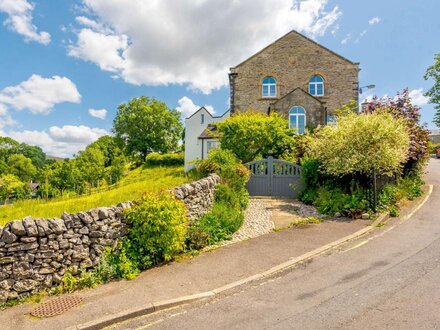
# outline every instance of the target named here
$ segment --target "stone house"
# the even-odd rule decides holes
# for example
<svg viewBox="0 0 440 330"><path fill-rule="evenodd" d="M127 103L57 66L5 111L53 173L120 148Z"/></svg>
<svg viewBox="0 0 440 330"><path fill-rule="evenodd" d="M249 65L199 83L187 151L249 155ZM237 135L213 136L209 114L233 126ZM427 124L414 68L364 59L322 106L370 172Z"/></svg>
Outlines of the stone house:
<svg viewBox="0 0 440 330"><path fill-rule="evenodd" d="M334 121L334 111L353 101L358 101L359 89L358 76L359 64L351 61L295 31L291 31L271 44L234 67L230 68L229 78L230 84L230 109L227 114L220 117L212 117L206 109L202 108L186 120L185 143L185 171L191 168L190 162L197 158L203 158L207 156L208 147L201 142L205 139L213 146L216 140L213 124L226 117L235 113L250 110L268 113L275 111L286 117L289 122L289 126L297 129L298 133L303 133L307 127L314 127L327 124ZM199 116L203 115L210 120L201 122Z"/></svg>
<svg viewBox="0 0 440 330"><path fill-rule="evenodd" d="M313 127L326 124L333 119L334 111L353 100L358 102L358 80L359 64L349 60L295 31L291 31L287 34L236 66L230 69L230 94L231 114L242 111L251 110L269 113L273 111L281 113L289 120L290 126L296 127L301 134L308 127Z"/></svg>

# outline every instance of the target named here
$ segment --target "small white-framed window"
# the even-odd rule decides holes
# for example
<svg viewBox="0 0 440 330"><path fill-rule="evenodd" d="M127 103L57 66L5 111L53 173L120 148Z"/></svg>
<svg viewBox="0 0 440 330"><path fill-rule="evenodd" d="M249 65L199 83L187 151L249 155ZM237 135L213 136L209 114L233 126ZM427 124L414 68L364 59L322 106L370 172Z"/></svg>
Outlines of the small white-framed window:
<svg viewBox="0 0 440 330"><path fill-rule="evenodd" d="M298 134L305 134L306 122L306 113L304 108L300 106L293 106L289 111L289 128L296 128Z"/></svg>
<svg viewBox="0 0 440 330"><path fill-rule="evenodd" d="M309 94L313 95L314 96L324 96L324 80L322 76L318 75L313 75L309 80Z"/></svg>
<svg viewBox="0 0 440 330"><path fill-rule="evenodd" d="M262 81L262 97L276 97L277 95L277 82L275 78L271 77L265 77Z"/></svg>
<svg viewBox="0 0 440 330"><path fill-rule="evenodd" d="M204 124L205 120L205 115L203 114L201 114L201 124Z"/></svg>
<svg viewBox="0 0 440 330"><path fill-rule="evenodd" d="M214 149L218 149L219 145L218 141L207 141L207 153L209 153L209 151Z"/></svg>

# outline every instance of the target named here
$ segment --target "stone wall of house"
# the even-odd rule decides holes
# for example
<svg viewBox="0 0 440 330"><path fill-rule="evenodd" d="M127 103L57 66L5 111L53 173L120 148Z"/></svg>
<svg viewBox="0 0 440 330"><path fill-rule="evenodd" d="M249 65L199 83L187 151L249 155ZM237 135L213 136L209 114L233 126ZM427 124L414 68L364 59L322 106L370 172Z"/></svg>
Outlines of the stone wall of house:
<svg viewBox="0 0 440 330"><path fill-rule="evenodd" d="M114 248L120 240L127 232L129 225L123 215L124 209L130 208L133 204L129 201L116 206L97 208L73 214L64 213L60 218L51 218L47 219L27 217L21 220L15 220L7 224L4 228L0 227L0 303L17 298L23 298L44 289L48 289L61 283L64 275L68 269L75 275L79 275L81 268L90 269L98 264L100 255L109 247ZM188 217L193 221L212 208L214 197L215 186L221 179L216 175L212 175L207 178L177 187L173 191L176 197L184 202L188 210Z"/></svg>
<svg viewBox="0 0 440 330"><path fill-rule="evenodd" d="M306 126L316 127L324 122L325 111L321 103L314 97L302 90L298 88L285 96L278 101L272 106L271 111L277 112L284 116L287 120L289 117L289 111L292 107L292 104L303 107L306 113Z"/></svg>
<svg viewBox="0 0 440 330"><path fill-rule="evenodd" d="M275 102L298 87L308 92L309 78L313 75L321 75L325 82L325 92L323 97L317 97L324 105L330 113L353 100L358 100L358 75L359 65L349 61L309 39L293 31L275 42L236 67L231 69L231 73L236 73L235 84L235 97L234 102L236 111L245 111L249 109L264 112ZM265 98L261 97L261 82L267 75L277 79L277 97Z"/></svg>

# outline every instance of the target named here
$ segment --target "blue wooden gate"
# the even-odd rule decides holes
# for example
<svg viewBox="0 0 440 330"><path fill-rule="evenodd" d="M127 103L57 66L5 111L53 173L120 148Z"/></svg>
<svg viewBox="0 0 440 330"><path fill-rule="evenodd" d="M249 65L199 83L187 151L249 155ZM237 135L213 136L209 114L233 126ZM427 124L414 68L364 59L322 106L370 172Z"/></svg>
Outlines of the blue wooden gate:
<svg viewBox="0 0 440 330"><path fill-rule="evenodd" d="M247 184L247 188L251 196L268 196L291 197L296 198L303 187L301 175L301 166L286 161L274 159L273 157L269 157L266 159L254 161L246 164L251 173L250 181Z"/></svg>

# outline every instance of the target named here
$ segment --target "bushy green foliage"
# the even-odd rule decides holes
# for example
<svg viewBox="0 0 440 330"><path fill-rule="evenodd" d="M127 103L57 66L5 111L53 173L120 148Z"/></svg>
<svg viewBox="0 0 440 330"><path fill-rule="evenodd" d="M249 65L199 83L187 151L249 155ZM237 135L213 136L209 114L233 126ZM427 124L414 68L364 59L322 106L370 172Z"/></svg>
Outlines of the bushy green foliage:
<svg viewBox="0 0 440 330"><path fill-rule="evenodd" d="M200 161L196 165L197 172L202 176L206 176L212 173L217 173L222 179L222 181L236 191L243 190L250 177L249 171L245 166L241 164L237 157L229 150L220 149L210 150L208 158Z"/></svg>
<svg viewBox="0 0 440 330"><path fill-rule="evenodd" d="M383 211L389 211L391 216L398 216L399 212L399 201L403 199L413 200L423 194L422 186L424 182L421 177L421 170L415 170L406 176L398 179L396 184L389 184L384 186L381 191L378 197L378 201L379 209Z"/></svg>
<svg viewBox="0 0 440 330"><path fill-rule="evenodd" d="M180 153L172 153L164 154L154 153L150 153L146 158L146 163L147 165L156 166L170 166L183 165L184 163L184 154Z"/></svg>
<svg viewBox="0 0 440 330"><path fill-rule="evenodd" d="M386 97L379 99L375 97L368 105L366 111L369 113L373 113L377 112L382 113L387 113L393 116L394 119L399 120L403 122L408 132L410 141L407 152L408 157L403 165L404 173L408 172L427 161L429 157L428 149L429 141L429 131L424 124L420 124L421 114L420 107L414 105L409 93L408 87L402 93L398 93L394 98Z"/></svg>
<svg viewBox="0 0 440 330"><path fill-rule="evenodd" d="M92 270L81 269L79 276L74 276L72 273L72 269L70 269L64 274L62 283L59 288L55 289L59 293L70 293L81 289L88 288L93 288L101 284L106 283L112 279L115 278L116 274L114 265L112 263L112 255L109 248L106 252L101 255L98 265Z"/></svg>
<svg viewBox="0 0 440 330"><path fill-rule="evenodd" d="M365 200L363 192L358 189L350 194L344 193L340 188L332 188L322 187L317 190L316 198L313 203L318 209L320 213L324 214L333 215L337 213L351 217L356 218L366 210L368 210L369 202Z"/></svg>
<svg viewBox="0 0 440 330"><path fill-rule="evenodd" d="M20 181L19 178L12 174L2 174L0 177L0 199L7 201L11 199L22 199L29 198L30 192L29 186L27 183Z"/></svg>
<svg viewBox="0 0 440 330"><path fill-rule="evenodd" d="M245 187L249 177L249 171L243 166L235 155L229 150L218 149L211 151L207 159L201 161L196 165L196 169L200 176L205 176L210 173L216 172L222 179L222 184L217 185L215 195L215 202L212 210L190 226L187 235L186 240L187 250L200 249L208 245L217 243L222 240L230 239L231 235L240 228L244 220L244 210L248 207L249 195Z"/></svg>
<svg viewBox="0 0 440 330"><path fill-rule="evenodd" d="M124 216L130 221L131 227L128 234L124 239L123 247L126 255L133 263L136 268L142 270L158 264L162 262L171 260L173 257L184 249L184 242L188 224L186 216L186 209L183 203L167 192L155 193L145 194L135 207L125 211Z"/></svg>
<svg viewBox="0 0 440 330"><path fill-rule="evenodd" d="M289 129L287 120L277 113L273 113L269 116L263 113L249 112L245 112L239 113L221 122L216 124L220 135L220 141L222 148L229 150L238 157L238 159L245 163L260 158L265 158L269 156L273 156L277 158L293 149L295 145L295 130Z"/></svg>
<svg viewBox="0 0 440 330"><path fill-rule="evenodd" d="M194 226L195 228L191 232L199 231L206 239L206 245L214 244L220 241L230 239L231 235L240 228L244 220L244 213L238 208L233 208L228 204L224 202L216 202L213 207L212 211L201 217ZM201 236L196 236L199 241ZM203 243L198 242L198 244L203 246ZM190 244L194 244L192 241Z"/></svg>
<svg viewBox="0 0 440 330"><path fill-rule="evenodd" d="M216 187L215 198L215 202L221 203L222 202L228 205L232 208L241 210L245 210L247 208L249 201L249 194L246 189L241 189L237 191L225 184L221 184Z"/></svg>
<svg viewBox="0 0 440 330"><path fill-rule="evenodd" d="M310 148L310 156L320 162L325 173L335 176L342 176L350 174L360 174L367 175L375 172L381 174L394 174L400 170L408 158L409 138L404 121L399 118L393 118L389 113L376 112L371 114L350 114L338 118L338 126L325 126L317 132Z"/></svg>

